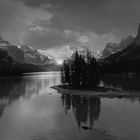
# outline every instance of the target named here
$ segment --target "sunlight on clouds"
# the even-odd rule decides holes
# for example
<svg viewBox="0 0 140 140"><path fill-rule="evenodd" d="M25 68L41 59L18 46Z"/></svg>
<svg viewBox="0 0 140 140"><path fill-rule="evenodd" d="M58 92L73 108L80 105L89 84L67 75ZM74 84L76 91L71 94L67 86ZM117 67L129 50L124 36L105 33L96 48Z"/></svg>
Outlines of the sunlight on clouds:
<svg viewBox="0 0 140 140"><path fill-rule="evenodd" d="M95 51L99 50L105 47L106 43L111 42L118 42L123 36L123 32L128 31L127 35L134 33L135 30L139 21L139 0L131 1L132 0L121 1L123 0L111 1L101 1L97 0L93 1L81 1L83 2L73 0L67 1L68 6L63 8L65 2L56 0L51 1L39 0L0 0L0 15L1 19L0 26L1 35L7 40L11 43L20 43L29 45L35 48L43 49L56 48L61 48L65 45L78 46L86 46L90 48ZM111 30L116 29L120 30L117 36ZM125 18L127 20L122 20Z"/></svg>
<svg viewBox="0 0 140 140"><path fill-rule="evenodd" d="M58 65L62 65L64 60L60 59L56 59L56 64Z"/></svg>
<svg viewBox="0 0 140 140"><path fill-rule="evenodd" d="M99 54L99 52L107 45L105 44L109 42L113 42L117 43L119 40L111 33L110 33L99 35L93 32L84 32L80 33L68 30L64 32L68 35L66 36L69 37L73 36L76 37L72 39L70 43L63 43L59 45L59 44L52 46L48 49L45 51L49 54L55 57L56 60L63 60L69 58L76 49L80 51L88 49ZM61 62L56 63L59 64L61 64ZM65 41L65 38L64 39Z"/></svg>
<svg viewBox="0 0 140 140"><path fill-rule="evenodd" d="M37 31L35 30L42 31L43 30L42 27L38 26L34 27L31 27L30 30L33 31Z"/></svg>
<svg viewBox="0 0 140 140"><path fill-rule="evenodd" d="M83 43L84 44L88 43L89 41L88 37L86 36L82 36L79 38L79 42Z"/></svg>

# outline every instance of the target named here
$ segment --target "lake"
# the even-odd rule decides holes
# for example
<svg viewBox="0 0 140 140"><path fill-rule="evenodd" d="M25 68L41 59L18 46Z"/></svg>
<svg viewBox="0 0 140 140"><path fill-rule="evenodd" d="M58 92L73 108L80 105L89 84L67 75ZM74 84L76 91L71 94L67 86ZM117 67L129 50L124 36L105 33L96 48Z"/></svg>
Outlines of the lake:
<svg viewBox="0 0 140 140"><path fill-rule="evenodd" d="M46 72L44 73L31 73L20 78L0 78L0 140L140 140L140 98L100 98L96 97L88 98L84 97L60 94L56 90L49 88L54 85L60 84L60 72ZM140 91L140 77L129 79L118 77L102 77L102 84L109 87L114 87L127 90L136 91Z"/></svg>

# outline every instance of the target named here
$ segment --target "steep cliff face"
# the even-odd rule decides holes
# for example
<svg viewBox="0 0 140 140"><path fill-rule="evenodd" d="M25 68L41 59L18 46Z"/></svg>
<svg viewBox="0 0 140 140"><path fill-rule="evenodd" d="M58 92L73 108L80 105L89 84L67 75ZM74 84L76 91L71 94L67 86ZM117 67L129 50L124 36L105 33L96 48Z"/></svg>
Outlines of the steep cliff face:
<svg viewBox="0 0 140 140"><path fill-rule="evenodd" d="M0 34L0 49L6 51L8 54L8 56L12 57L13 61L13 63L21 63L21 64L25 63L24 54L24 52L19 48L18 47L18 46L10 44L10 43L2 38Z"/></svg>
<svg viewBox="0 0 140 140"><path fill-rule="evenodd" d="M7 41L3 40L2 36L0 34L0 46L4 45L3 46L9 45L11 44Z"/></svg>
<svg viewBox="0 0 140 140"><path fill-rule="evenodd" d="M122 39L120 43L119 42L118 50L122 50L129 46L130 45L134 42L135 38L133 35L130 35L126 38Z"/></svg>
<svg viewBox="0 0 140 140"><path fill-rule="evenodd" d="M42 63L40 59L40 57L37 52L37 50L27 46L20 46L21 48L21 50L23 50L25 58L25 62L29 64L32 64L41 65Z"/></svg>
<svg viewBox="0 0 140 140"><path fill-rule="evenodd" d="M22 73L31 72L43 71L45 70L44 68L39 66L38 63L38 56L40 59L38 52L37 54L37 50L33 51L32 49L34 48L26 47L27 50L26 51L28 52L26 56L26 53L21 47L17 45L13 45L6 41L0 36L0 76L6 76L21 75ZM29 59L34 56L34 59L33 59L35 63L28 63L28 59ZM27 57L29 53L29 58L27 58Z"/></svg>
<svg viewBox="0 0 140 140"><path fill-rule="evenodd" d="M138 31L135 41L135 45L139 45L140 47L140 23L139 26Z"/></svg>
<svg viewBox="0 0 140 140"><path fill-rule="evenodd" d="M20 46L21 50L23 50L25 58L25 62L29 64L40 65L45 65L50 64L51 59L48 58L48 56L42 53L41 54L39 50L38 52L38 50L28 46L23 45L25 46Z"/></svg>
<svg viewBox="0 0 140 140"><path fill-rule="evenodd" d="M131 40L129 45L125 48L120 51L116 52L118 53L113 54L108 57L102 60L104 61L101 62L105 63L103 65L105 66L103 71L107 72L108 73L127 73L131 72L140 73L140 27L139 25L138 33L136 37L137 38L135 38Z"/></svg>
<svg viewBox="0 0 140 140"><path fill-rule="evenodd" d="M135 37L131 35L129 36L128 37L121 40L120 43L116 44L118 43L108 43L105 48L102 52L102 58L106 58L109 57L109 56L114 54L120 51L121 51L126 48L134 42L135 38Z"/></svg>
<svg viewBox="0 0 140 140"><path fill-rule="evenodd" d="M2 47L0 47L4 49L3 50L7 51L9 56L13 58L14 62L17 63L24 64L25 63L24 52L17 47L18 46L12 45L7 45L9 46Z"/></svg>
<svg viewBox="0 0 140 140"><path fill-rule="evenodd" d="M102 53L102 58L105 58L115 53L116 53L118 45L119 44L113 43L108 43Z"/></svg>
<svg viewBox="0 0 140 140"><path fill-rule="evenodd" d="M28 46L22 45L24 46L13 45L9 43L10 42L4 40L1 36L0 34L0 49L1 49L7 52L10 57L12 57L14 65L15 63L26 64L30 64L28 65L32 64L35 65L42 66L50 64L50 60L51 61L48 57L48 56L41 53L36 49Z"/></svg>

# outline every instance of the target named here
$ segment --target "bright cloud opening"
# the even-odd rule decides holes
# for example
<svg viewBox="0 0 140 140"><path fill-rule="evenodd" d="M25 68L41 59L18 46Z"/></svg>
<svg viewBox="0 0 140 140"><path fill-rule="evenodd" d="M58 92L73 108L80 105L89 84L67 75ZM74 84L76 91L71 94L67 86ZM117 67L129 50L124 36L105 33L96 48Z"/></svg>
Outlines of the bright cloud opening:
<svg viewBox="0 0 140 140"><path fill-rule="evenodd" d="M57 65L62 65L63 64L63 60L61 59L57 59L59 60L56 60Z"/></svg>

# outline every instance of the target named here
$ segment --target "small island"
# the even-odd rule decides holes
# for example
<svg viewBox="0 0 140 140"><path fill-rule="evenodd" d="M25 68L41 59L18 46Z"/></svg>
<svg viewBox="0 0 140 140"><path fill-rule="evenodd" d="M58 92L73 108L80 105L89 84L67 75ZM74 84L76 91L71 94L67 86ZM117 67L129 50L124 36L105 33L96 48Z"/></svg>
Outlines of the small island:
<svg viewBox="0 0 140 140"><path fill-rule="evenodd" d="M129 91L119 90L112 88L108 88L99 86L100 84L100 70L98 64L96 60L89 50L87 50L87 54L85 55L79 54L77 50L76 51L74 54L74 59L65 60L62 66L61 71L61 85L53 86L52 88L58 91L59 93L77 95L91 97L91 96L96 97L108 97L112 98L115 97L119 98L126 97L140 97L140 94L135 92L134 93Z"/></svg>
<svg viewBox="0 0 140 140"><path fill-rule="evenodd" d="M95 58L92 56L90 51L88 49L86 55L79 54L77 50L76 51L74 54L73 58L69 60L65 60L61 69L61 82L63 86L64 87L76 89L85 89L96 88L98 85L100 81L99 74L99 68Z"/></svg>

